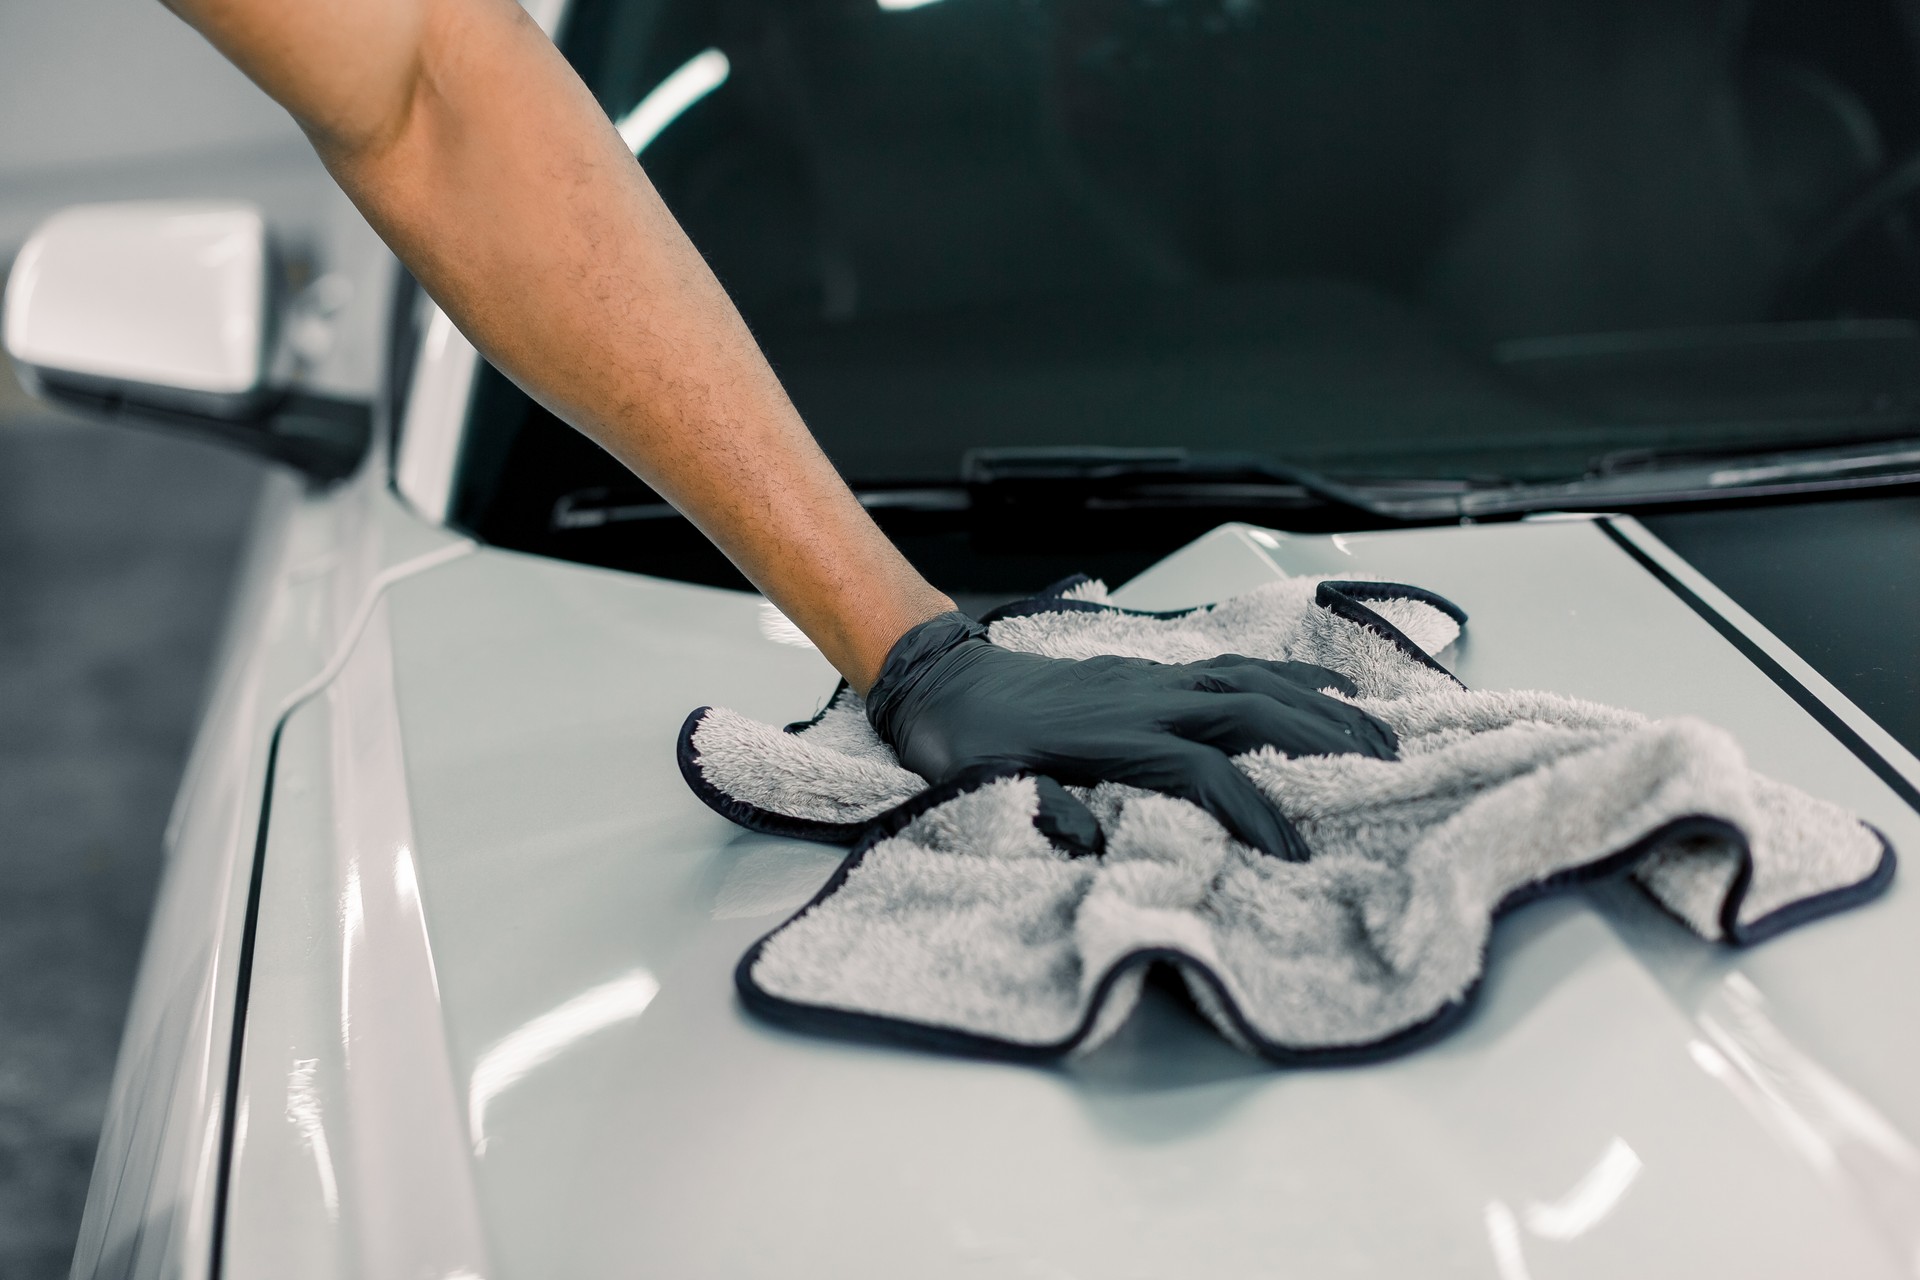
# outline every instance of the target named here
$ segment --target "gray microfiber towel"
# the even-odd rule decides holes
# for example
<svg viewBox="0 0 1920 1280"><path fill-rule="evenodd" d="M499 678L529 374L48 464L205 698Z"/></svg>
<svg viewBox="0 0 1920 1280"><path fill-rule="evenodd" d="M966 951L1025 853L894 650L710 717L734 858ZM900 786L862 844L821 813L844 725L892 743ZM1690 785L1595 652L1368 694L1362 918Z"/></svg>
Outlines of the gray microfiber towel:
<svg viewBox="0 0 1920 1280"><path fill-rule="evenodd" d="M697 794L722 813L755 830L853 843L852 852L815 899L749 950L735 974L745 1004L761 1015L802 1028L1038 1061L1092 1048L1126 1021L1155 962L1175 970L1203 1014L1234 1044L1282 1063L1353 1061L1402 1053L1452 1026L1478 986L1493 920L1522 901L1602 875L1622 873L1702 938L1740 946L1875 895L1891 881L1894 854L1881 835L1845 811L1752 772L1732 736L1696 719L1659 720L1550 693L1469 691L1432 658L1458 637L1465 615L1442 598L1406 585L1295 577L1192 612L1147 615L1108 605L1103 585L1083 579L989 616L994 643L1051 656L1130 655L1178 663L1229 653L1319 664L1353 681L1359 705L1397 731L1400 760L1251 752L1235 761L1296 825L1313 853L1303 864L1266 856L1234 840L1197 805L1115 784L1075 791L1100 821L1099 849L1068 844L1048 815L1059 784L1023 773L983 774L934 788L901 767L870 727L859 698L843 685L816 719L781 730L711 707L690 716L679 740L682 770Z"/></svg>

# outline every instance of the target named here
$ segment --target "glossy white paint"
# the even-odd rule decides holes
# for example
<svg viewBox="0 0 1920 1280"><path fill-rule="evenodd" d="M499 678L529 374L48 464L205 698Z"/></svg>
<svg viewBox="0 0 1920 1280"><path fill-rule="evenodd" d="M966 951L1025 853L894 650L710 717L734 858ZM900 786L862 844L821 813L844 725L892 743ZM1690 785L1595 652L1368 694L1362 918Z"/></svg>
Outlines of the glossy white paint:
<svg viewBox="0 0 1920 1280"><path fill-rule="evenodd" d="M10 278L5 307L5 345L14 359L34 370L131 383L214 397L243 397L259 388L267 359L269 287L266 225L258 208L236 202L129 202L71 207L52 216L26 241Z"/></svg>
<svg viewBox="0 0 1920 1280"><path fill-rule="evenodd" d="M317 1274L372 1276L489 1275L488 1248L469 1168L463 1116L454 1103L460 1087L446 1057L434 961L421 908L406 794L402 738L394 707L387 611L380 602L336 680L289 719L282 737L266 859L271 892L263 897L245 1047L247 1123L234 1144L235 1178L228 1213L231 1222L272 1222L273 1231L231 1231L225 1273L235 1276ZM283 917L288 894L323 914L331 927L315 932ZM302 1194L286 1194L285 1181L295 1181Z"/></svg>
<svg viewBox="0 0 1920 1280"><path fill-rule="evenodd" d="M1881 903L1743 953L1704 947L1621 886L1527 909L1502 927L1482 1007L1455 1038L1410 1059L1365 1069L1283 1073L1244 1059L1163 1001L1100 1053L1066 1070L1034 1070L788 1036L744 1017L729 985L736 956L831 873L833 850L739 832L694 801L672 765L673 731L692 704L714 700L774 720L807 714L833 682L820 656L770 635L758 599L486 550L392 585L338 682L290 723L268 855L243 1086L249 1120L235 1172L229 1256L276 1275L367 1274L369 1223L396 1189L345 1152L472 1192L473 1202L380 1227L391 1254L457 1266L447 1223L479 1215L490 1275L1322 1275L1522 1276L1911 1275L1920 1198L1912 1164L1920 1101L1906 1070L1920 1044L1920 994L1885 980L1920 959L1920 906L1902 883ZM1303 539L1229 526L1123 591L1134 604L1166 606L1246 588L1276 571L1367 571L1435 586L1475 612L1469 640L1450 658L1470 683L1558 687L1663 714L1702 713L1736 730L1762 767L1864 811L1907 848L1920 848L1916 816L1706 625L1589 525L1573 522ZM399 1015L340 1013L360 973L379 974ZM378 721L389 745L339 751L355 716ZM364 667L366 711L348 709L347 678ZM314 1137L323 1130L334 1169L331 1198ZM412 1099L403 1110L379 1104L388 1085Z"/></svg>
<svg viewBox="0 0 1920 1280"><path fill-rule="evenodd" d="M395 488L424 520L437 525L447 521L467 408L480 362L478 352L438 306L423 294L419 298L422 336L404 410L394 476Z"/></svg>
<svg viewBox="0 0 1920 1280"><path fill-rule="evenodd" d="M1911 1274L1920 1098L1906 1077L1920 1038L1920 993L1885 979L1914 965L1920 909L1901 883L1884 902L1741 954L1704 948L1622 888L1527 909L1500 931L1484 1005L1457 1037L1412 1059L1362 1070L1280 1073L1245 1060L1163 1002L1092 1059L1051 1072L790 1037L743 1017L729 985L738 953L825 880L833 850L738 832L692 799L670 758L679 718L705 700L776 720L810 713L833 675L752 597L461 546L378 486L377 469L329 497L276 492L173 838L174 853L130 1031L77 1274L206 1274L237 950L267 734L283 718L236 1118L225 1274L722 1275L1269 1274L1526 1275ZM1696 617L1586 523L1304 538L1228 526L1122 590L1146 608L1215 598L1287 571L1379 572L1453 594L1476 615L1453 664L1470 683L1558 687L1663 714L1692 711L1733 727L1763 767L1866 812L1906 848L1920 848L1920 820Z"/></svg>
<svg viewBox="0 0 1920 1280"><path fill-rule="evenodd" d="M128 1020L74 1263L75 1276L207 1275L213 1252L213 1225L220 1181L227 1079L248 890L273 732L290 711L322 688L328 667L344 670L355 639L373 616L372 602L409 571L428 571L467 544L412 517L383 486L384 458L353 481L328 492L307 492L286 476L271 480L243 568L208 707L168 830L166 865ZM271 1109L315 1121L324 1085L308 1071L283 1078ZM356 1179L340 1175L328 1191L334 1203L352 1199ZM259 1122L261 1107L239 1108L242 1127ZM315 1143L329 1130L309 1126Z"/></svg>
<svg viewBox="0 0 1920 1280"><path fill-rule="evenodd" d="M1654 561L1752 641L1764 653L1829 708L1854 732L1909 780L1920 786L1920 759L1851 702L1801 656L1768 631L1741 606L1673 550L1630 517L1614 519L1612 525Z"/></svg>

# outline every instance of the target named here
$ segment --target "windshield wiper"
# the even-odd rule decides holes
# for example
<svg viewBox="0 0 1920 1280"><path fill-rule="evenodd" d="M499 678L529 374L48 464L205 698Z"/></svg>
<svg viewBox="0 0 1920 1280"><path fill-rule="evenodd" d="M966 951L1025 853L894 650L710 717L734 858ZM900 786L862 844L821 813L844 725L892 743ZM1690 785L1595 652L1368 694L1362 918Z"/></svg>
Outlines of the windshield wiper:
<svg viewBox="0 0 1920 1280"><path fill-rule="evenodd" d="M1236 508L1244 510L1342 507L1376 519L1402 520L1393 507L1394 484L1375 485L1366 492L1306 470L1240 454L1198 453L1179 448L1084 447L978 448L963 454L959 484L854 485L857 498L868 510L971 514L974 518L1031 509L1054 512L1075 507L1093 511ZM576 531L641 521L677 519L680 513L647 490L599 488L578 490L560 497L551 514L550 527L556 531ZM1465 481L1419 482L1413 491L1426 499L1465 490Z"/></svg>
<svg viewBox="0 0 1920 1280"><path fill-rule="evenodd" d="M1583 476L1537 482L1446 478L1347 480L1248 454L1194 452L1179 448L1050 447L973 449L963 456L960 483L854 487L867 509L995 516L1018 511L1220 509L1287 512L1335 507L1378 521L1399 523L1478 519L1552 510L1610 510L1649 505L1920 483L1920 437L1825 448L1771 451L1624 451L1595 458ZM628 522L679 518L679 512L649 492L595 488L567 494L556 503L550 522L555 531L581 530Z"/></svg>
<svg viewBox="0 0 1920 1280"><path fill-rule="evenodd" d="M1563 480L1540 481L1427 478L1361 480L1331 477L1319 472L1250 455L1195 453L1180 449L1035 448L971 451L962 467L975 505L1047 501L1077 501L1092 509L1181 506L1337 506L1387 522L1422 522L1485 518L1552 510L1606 510L1646 505L1920 483L1920 437L1812 449L1732 450L1717 453L1640 451L1597 458L1584 474Z"/></svg>
<svg viewBox="0 0 1920 1280"><path fill-rule="evenodd" d="M1066 446L971 449L962 456L961 479L975 509L1037 504L1054 506L1075 502L1095 510L1180 507L1267 506L1290 508L1336 506L1377 518L1403 520L1391 495L1396 487L1409 488L1428 499L1465 490L1464 481L1393 482L1358 487L1291 464L1277 463L1254 454L1197 452L1175 447L1141 448Z"/></svg>

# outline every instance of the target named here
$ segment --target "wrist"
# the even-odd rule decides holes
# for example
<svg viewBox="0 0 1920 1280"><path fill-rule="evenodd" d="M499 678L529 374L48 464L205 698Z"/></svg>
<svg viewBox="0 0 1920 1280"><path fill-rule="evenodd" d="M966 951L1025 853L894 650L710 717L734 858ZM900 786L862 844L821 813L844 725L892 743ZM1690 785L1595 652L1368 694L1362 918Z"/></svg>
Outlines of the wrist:
<svg viewBox="0 0 1920 1280"><path fill-rule="evenodd" d="M983 625L966 614L950 609L911 627L893 644L865 696L868 718L883 739L896 746L891 723L899 707L934 670L942 657L956 648L985 639L987 631Z"/></svg>
<svg viewBox="0 0 1920 1280"><path fill-rule="evenodd" d="M841 669L855 690L866 698L881 678L891 656L911 634L930 622L950 614L958 616L955 604L949 597L928 586L884 611L877 611L857 638L851 638L848 648L851 661Z"/></svg>

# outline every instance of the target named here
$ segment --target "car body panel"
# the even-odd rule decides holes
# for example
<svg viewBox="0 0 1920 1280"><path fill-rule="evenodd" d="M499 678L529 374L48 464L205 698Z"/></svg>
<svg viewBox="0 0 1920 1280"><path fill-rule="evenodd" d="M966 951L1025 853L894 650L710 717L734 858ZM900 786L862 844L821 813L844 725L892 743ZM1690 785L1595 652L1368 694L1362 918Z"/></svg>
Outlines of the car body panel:
<svg viewBox="0 0 1920 1280"><path fill-rule="evenodd" d="M259 209L243 202L122 202L65 208L44 223L21 252L10 276L5 321L6 350L28 367L160 386L215 402L252 395L258 390L267 351L269 268L266 221Z"/></svg>
<svg viewBox="0 0 1920 1280"><path fill-rule="evenodd" d="M1700 943L1620 884L1527 908L1498 930L1481 1006L1455 1036L1410 1058L1365 1068L1281 1072L1244 1057L1171 1002L1156 998L1115 1042L1069 1067L1043 1070L797 1037L747 1018L730 987L735 960L831 874L836 850L744 832L707 811L684 787L672 757L675 730L692 706L712 701L773 722L807 716L832 687L833 673L754 597L484 549L389 586L332 688L289 720L266 850L228 1230L232 1274L746 1275L847 1276L1394 1274L1500 1276L1907 1274L1920 1238L1920 1100L1901 1068L1920 1048L1920 993L1884 978L1915 966L1920 907L1898 880L1886 899L1742 953ZM1734 729L1761 768L1863 812L1903 847L1920 849L1920 815L1593 521L1297 538L1232 525L1171 558L1120 593L1142 607L1198 603L1289 572L1374 573L1442 590L1475 616L1449 663L1473 685L1550 687L1662 714L1698 713Z"/></svg>
<svg viewBox="0 0 1920 1280"><path fill-rule="evenodd" d="M1853 702L1914 751L1920 751L1920 601L1920 499L1910 493L1898 496L1857 495L1848 500L1769 504L1674 512L1644 519L1651 531L1747 610L1787 646L1821 670Z"/></svg>
<svg viewBox="0 0 1920 1280"><path fill-rule="evenodd" d="M327 685L381 592L408 573L470 549L466 540L417 520L368 476L334 492L314 492L278 475L269 482L250 542L208 706L168 829L165 866L128 1018L72 1270L78 1275L206 1274L214 1255L229 1123L228 1078L239 993L246 990L249 893L276 728L289 711Z"/></svg>
<svg viewBox="0 0 1920 1280"><path fill-rule="evenodd" d="M270 1224L270 1229L232 1231L226 1256L227 1274L379 1275L491 1275L458 1115L444 1105L456 1092L440 1021L435 969L421 917L400 732L393 695L387 605L380 601L335 681L289 716L278 747L273 813L264 850L264 891L253 964L256 999L249 1001L245 1060L249 1073L233 1142L238 1166L227 1214L234 1223ZM295 903L308 918L330 920L331 930L302 927L284 915ZM285 1064L278 1080L254 1087L264 1064ZM305 1194L286 1194L289 1181Z"/></svg>

